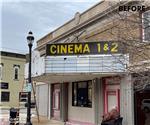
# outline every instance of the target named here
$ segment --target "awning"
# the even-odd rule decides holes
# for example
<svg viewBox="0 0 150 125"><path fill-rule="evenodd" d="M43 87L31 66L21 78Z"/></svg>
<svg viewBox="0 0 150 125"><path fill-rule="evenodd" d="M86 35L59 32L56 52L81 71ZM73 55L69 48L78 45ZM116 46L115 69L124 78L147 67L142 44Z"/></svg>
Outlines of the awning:
<svg viewBox="0 0 150 125"><path fill-rule="evenodd" d="M60 74L60 73L58 74L54 73L50 73L48 74L44 74L40 76L32 78L32 80L37 82L52 83L60 83L69 82L82 81L87 80L91 80L95 78L97 78L109 76L114 76L124 74L122 73L101 73L103 74L97 73L66 73Z"/></svg>

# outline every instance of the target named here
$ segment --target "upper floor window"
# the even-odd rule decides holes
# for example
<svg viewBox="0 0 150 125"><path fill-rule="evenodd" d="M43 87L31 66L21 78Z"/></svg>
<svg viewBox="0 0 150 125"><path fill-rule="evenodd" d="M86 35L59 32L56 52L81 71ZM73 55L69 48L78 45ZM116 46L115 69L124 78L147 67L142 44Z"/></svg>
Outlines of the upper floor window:
<svg viewBox="0 0 150 125"><path fill-rule="evenodd" d="M150 41L150 10L148 10L144 12L142 16L143 20L143 40L146 42Z"/></svg>
<svg viewBox="0 0 150 125"><path fill-rule="evenodd" d="M3 64L1 62L0 67L0 80L2 80L3 70Z"/></svg>
<svg viewBox="0 0 150 125"><path fill-rule="evenodd" d="M0 82L0 89L8 89L9 85L8 83L4 82Z"/></svg>
<svg viewBox="0 0 150 125"><path fill-rule="evenodd" d="M1 102L9 102L10 98L10 92L1 92Z"/></svg>
<svg viewBox="0 0 150 125"><path fill-rule="evenodd" d="M20 66L18 65L14 65L14 80L19 80L19 70Z"/></svg>

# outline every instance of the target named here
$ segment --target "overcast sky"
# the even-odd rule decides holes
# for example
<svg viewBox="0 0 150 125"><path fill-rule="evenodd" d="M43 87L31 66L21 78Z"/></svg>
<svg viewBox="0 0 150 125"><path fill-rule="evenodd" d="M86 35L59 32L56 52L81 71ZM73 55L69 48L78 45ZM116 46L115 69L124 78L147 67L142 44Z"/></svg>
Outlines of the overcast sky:
<svg viewBox="0 0 150 125"><path fill-rule="evenodd" d="M26 40L27 33L31 30L33 33L35 37L35 41L39 39L43 36L57 28L62 25L66 22L73 18L75 13L78 12L82 13L84 11L91 7L100 1L101 0L3 0L3 2L0 2L1 14L1 41L0 48L3 48L3 50L18 51L16 52L26 53L28 52L28 48ZM34 43L34 49L36 45Z"/></svg>

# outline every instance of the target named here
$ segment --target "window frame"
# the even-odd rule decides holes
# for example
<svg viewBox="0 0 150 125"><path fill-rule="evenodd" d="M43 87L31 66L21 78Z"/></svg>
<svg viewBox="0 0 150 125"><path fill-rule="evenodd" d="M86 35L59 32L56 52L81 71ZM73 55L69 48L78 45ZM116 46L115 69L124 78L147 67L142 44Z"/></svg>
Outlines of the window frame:
<svg viewBox="0 0 150 125"><path fill-rule="evenodd" d="M145 40L145 31L144 26L145 28L144 23L144 13L148 12L148 10L150 14L150 8L146 9L144 12L143 11L141 15L142 19L142 42L146 42L144 43L150 42L150 40Z"/></svg>
<svg viewBox="0 0 150 125"><path fill-rule="evenodd" d="M4 82L0 82L0 89L9 89L9 83Z"/></svg>
<svg viewBox="0 0 150 125"><path fill-rule="evenodd" d="M0 66L0 80L4 79L3 78L3 63L1 63Z"/></svg>
<svg viewBox="0 0 150 125"><path fill-rule="evenodd" d="M10 92L9 91L1 91L1 102L9 102L10 101ZM4 97L4 96L2 96L2 93L7 93L8 94L8 100L5 100L6 98L4 98L4 100L2 100L3 98L2 97Z"/></svg>
<svg viewBox="0 0 150 125"><path fill-rule="evenodd" d="M15 80L19 80L19 69L20 67L15 65L14 68L14 74L13 79ZM16 76L16 68L17 70L18 75L17 73L17 79Z"/></svg>
<svg viewBox="0 0 150 125"><path fill-rule="evenodd" d="M92 80L86 80L88 81L84 81L72 82L72 106L77 107L92 108L92 103L93 95L92 93L93 89L93 85L92 87L93 83L92 85ZM87 95L86 105L79 105L78 100L79 102L78 96L79 88L79 84L83 84L81 83L84 82L86 83L86 94L87 92L86 97ZM75 83L76 85L76 104L74 104L75 98L74 91ZM89 96L89 95L89 89L91 89L91 105L90 102L88 102ZM89 84L91 84L92 88L89 88Z"/></svg>

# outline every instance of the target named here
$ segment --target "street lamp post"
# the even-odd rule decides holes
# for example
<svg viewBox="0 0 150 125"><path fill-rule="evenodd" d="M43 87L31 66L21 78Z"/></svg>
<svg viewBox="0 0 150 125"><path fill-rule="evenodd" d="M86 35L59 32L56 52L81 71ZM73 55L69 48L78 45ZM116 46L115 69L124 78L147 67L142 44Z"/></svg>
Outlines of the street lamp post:
<svg viewBox="0 0 150 125"><path fill-rule="evenodd" d="M28 80L28 84L32 84L31 81L32 83L31 78L31 56L32 46L34 41L34 37L31 31L28 33L27 40L29 48L29 65ZM29 91L28 94L27 111L27 117L26 124L24 125L32 125L31 120L31 91Z"/></svg>

